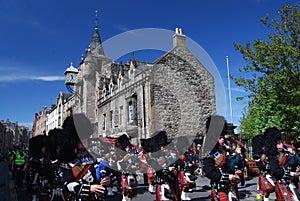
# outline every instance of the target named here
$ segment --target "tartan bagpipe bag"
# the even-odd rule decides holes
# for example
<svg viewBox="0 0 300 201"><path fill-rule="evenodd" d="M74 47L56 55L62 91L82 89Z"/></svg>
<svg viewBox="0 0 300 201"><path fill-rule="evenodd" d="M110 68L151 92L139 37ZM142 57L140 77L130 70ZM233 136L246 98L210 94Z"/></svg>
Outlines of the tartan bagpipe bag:
<svg viewBox="0 0 300 201"><path fill-rule="evenodd" d="M72 172L77 182L86 174L89 169L91 165L92 164L88 164L84 166L84 165L81 164L83 163L79 163L72 167Z"/></svg>
<svg viewBox="0 0 300 201"><path fill-rule="evenodd" d="M275 188L274 187L267 179L263 174L260 174L258 177L259 189L260 191L265 192L271 192L275 191Z"/></svg>
<svg viewBox="0 0 300 201"><path fill-rule="evenodd" d="M226 160L226 156L222 154L217 151L217 152L214 153L213 156L215 164L215 169L220 169L218 168L222 167Z"/></svg>

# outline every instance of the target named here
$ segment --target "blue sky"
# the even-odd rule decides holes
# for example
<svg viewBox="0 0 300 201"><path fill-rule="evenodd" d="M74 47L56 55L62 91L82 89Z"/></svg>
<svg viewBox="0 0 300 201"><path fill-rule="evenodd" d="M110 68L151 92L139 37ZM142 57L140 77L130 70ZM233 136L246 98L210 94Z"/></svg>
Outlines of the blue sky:
<svg viewBox="0 0 300 201"><path fill-rule="evenodd" d="M55 0L48 1L26 0L0 0L0 22L1 26L0 49L0 120L9 119L14 122L18 122L31 128L35 113L41 111L42 106L50 107L54 103L60 91L67 92L63 79L65 69L73 62L74 66L78 67L81 56L90 42L95 24L95 10L99 9L98 24L102 42L124 32L137 29L150 28L164 29L173 31L177 27L182 27L184 34L202 47L212 60L217 68L225 88L226 98L226 110L225 117L230 123L230 118L227 83L226 56L229 57L230 74L238 76L238 68L243 66L244 62L240 53L234 49L233 43L245 44L247 40L265 39L269 30L265 28L259 20L268 13L272 17L278 17L277 10L287 3L291 5L300 2L295 0L291 1L257 0L192 0L188 1L160 0L144 1L132 0L128 1L118 0L90 0L86 1L70 0L59 1ZM231 80L233 119L234 124L238 125L244 106L243 102L237 102L234 97L246 95L242 89L235 86ZM146 54L138 51L135 55L137 60L153 62L161 53ZM125 56L123 61L127 62Z"/></svg>

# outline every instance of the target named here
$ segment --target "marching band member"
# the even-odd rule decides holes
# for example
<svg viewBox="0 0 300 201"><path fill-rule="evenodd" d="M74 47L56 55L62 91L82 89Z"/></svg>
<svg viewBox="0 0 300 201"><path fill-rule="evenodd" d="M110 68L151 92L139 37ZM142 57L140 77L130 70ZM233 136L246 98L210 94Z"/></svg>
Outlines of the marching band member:
<svg viewBox="0 0 300 201"><path fill-rule="evenodd" d="M138 163L139 165L138 161L137 152L128 145L125 148L125 155L122 160L123 163L121 180L122 184L122 186L123 192L122 190L123 197L122 201L131 201L132 199L133 198L137 196L137 185L136 172L139 168Z"/></svg>
<svg viewBox="0 0 300 201"><path fill-rule="evenodd" d="M35 201L39 199L41 195L41 185L40 187L41 181L41 175L40 177L41 172L42 162L46 156L46 143L47 136L43 135L38 135L30 139L29 144L29 152L27 170L29 176L28 177L27 183L28 192L31 196L32 197L32 201Z"/></svg>
<svg viewBox="0 0 300 201"><path fill-rule="evenodd" d="M60 169L61 159L60 161L60 156L61 144L60 144L62 137L63 131L64 130L55 128L56 129L53 129L48 132L48 136L46 146L47 159L45 159L45 163L48 165L44 168L43 172L48 176L44 177L46 178L49 185L48 184L48 189L46 189L49 201L65 201L65 195L63 191L64 187L61 181L62 178L60 174L61 173Z"/></svg>
<svg viewBox="0 0 300 201"><path fill-rule="evenodd" d="M276 198L278 201L285 200L285 201L294 200L293 196L298 196L292 193L293 189L289 188L289 181L294 177L299 177L298 173L290 170L288 166L292 164L287 163L289 156L285 150L282 140L281 132L275 127L272 128L267 128L265 132L265 151L268 161L270 165L270 170L275 182L275 188ZM263 200L268 200L267 198Z"/></svg>
<svg viewBox="0 0 300 201"><path fill-rule="evenodd" d="M239 179L240 170L236 170L234 171L230 170L229 162L227 156L228 149L227 151L224 145L225 140L224 138L226 127L226 123L224 117L218 116L209 116L207 123L207 131L206 138L204 144L204 152L205 156L203 160L204 165L203 169L207 178L211 179L211 201L215 200L217 196L220 201L228 201L228 195L231 188L231 182L235 181ZM216 139L217 143L213 140Z"/></svg>
<svg viewBox="0 0 300 201"><path fill-rule="evenodd" d="M96 200L103 197L106 192L106 187L110 182L109 175L102 179L100 183L97 183L95 163L89 155L85 151L85 144L87 139L93 131L89 119L85 115L81 114L73 114L75 115L66 118L63 125L64 142L61 151L61 158L62 162L61 166L62 172L62 179L65 190L68 194L68 200L77 201L91 201Z"/></svg>
<svg viewBox="0 0 300 201"><path fill-rule="evenodd" d="M188 194L189 194L189 191L193 189L196 185L195 180L198 178L193 174L194 172L194 153L190 146L191 143L189 143L188 138L183 137L179 137L181 138L178 138L177 146L178 148L179 154L177 162L179 164L179 168L181 169L178 170L181 189L180 196L181 200L186 201L191 200L191 199Z"/></svg>

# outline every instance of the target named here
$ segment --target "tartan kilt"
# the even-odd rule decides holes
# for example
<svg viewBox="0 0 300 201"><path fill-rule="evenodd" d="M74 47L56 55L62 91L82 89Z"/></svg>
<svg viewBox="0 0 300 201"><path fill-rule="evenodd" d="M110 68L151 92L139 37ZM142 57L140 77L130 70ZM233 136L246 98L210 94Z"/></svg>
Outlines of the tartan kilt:
<svg viewBox="0 0 300 201"><path fill-rule="evenodd" d="M228 197L226 192L220 191L216 192L218 191L212 190L210 196L210 200L213 201L228 201Z"/></svg>
<svg viewBox="0 0 300 201"><path fill-rule="evenodd" d="M276 200L279 201L293 201L293 197L291 193L288 188L284 184L277 182L276 181L275 188Z"/></svg>
<svg viewBox="0 0 300 201"><path fill-rule="evenodd" d="M264 175L260 174L258 177L259 190L263 192L274 192L275 190L274 186L268 181Z"/></svg>
<svg viewBox="0 0 300 201"><path fill-rule="evenodd" d="M220 200L221 201L228 201L228 197L226 193L221 191L222 192L218 192L218 193Z"/></svg>
<svg viewBox="0 0 300 201"><path fill-rule="evenodd" d="M213 190L212 189L210 196L210 200L213 201L218 201L217 194L216 196L217 192Z"/></svg>

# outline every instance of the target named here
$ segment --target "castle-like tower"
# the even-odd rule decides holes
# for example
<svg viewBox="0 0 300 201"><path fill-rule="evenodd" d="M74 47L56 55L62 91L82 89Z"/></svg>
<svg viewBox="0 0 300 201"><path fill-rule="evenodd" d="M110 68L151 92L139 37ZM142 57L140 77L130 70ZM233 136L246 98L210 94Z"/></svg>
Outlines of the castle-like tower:
<svg viewBox="0 0 300 201"><path fill-rule="evenodd" d="M99 90L96 88L97 84L97 75L103 75L103 71L105 65L112 63L111 59L105 56L102 44L97 25L96 25L90 42L81 60L80 64L78 68L79 72L77 76L77 82L75 86L75 93L79 94L80 97L76 96L73 98L78 98L77 103L72 112L79 113L85 113L90 120L97 126L97 109L96 105L97 101L97 95L96 95Z"/></svg>

